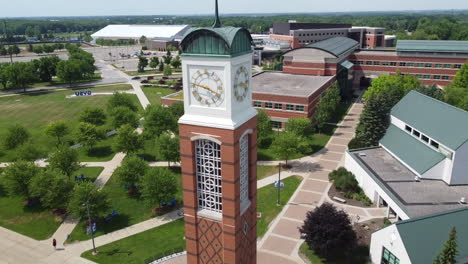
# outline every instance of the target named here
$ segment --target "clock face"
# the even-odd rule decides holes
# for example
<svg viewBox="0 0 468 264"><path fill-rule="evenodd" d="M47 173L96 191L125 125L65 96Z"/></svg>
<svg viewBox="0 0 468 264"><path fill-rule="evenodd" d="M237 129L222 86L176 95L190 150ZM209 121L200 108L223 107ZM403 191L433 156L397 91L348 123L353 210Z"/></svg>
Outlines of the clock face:
<svg viewBox="0 0 468 264"><path fill-rule="evenodd" d="M249 72L245 66L242 66L237 69L234 80L234 96L236 97L237 101L242 102L246 97L248 93L249 89Z"/></svg>
<svg viewBox="0 0 468 264"><path fill-rule="evenodd" d="M205 69L206 70L198 70L192 75L190 87L191 87L191 93L194 99L202 105L209 106L220 106L224 99L224 90L223 83L220 77L214 71L210 71Z"/></svg>

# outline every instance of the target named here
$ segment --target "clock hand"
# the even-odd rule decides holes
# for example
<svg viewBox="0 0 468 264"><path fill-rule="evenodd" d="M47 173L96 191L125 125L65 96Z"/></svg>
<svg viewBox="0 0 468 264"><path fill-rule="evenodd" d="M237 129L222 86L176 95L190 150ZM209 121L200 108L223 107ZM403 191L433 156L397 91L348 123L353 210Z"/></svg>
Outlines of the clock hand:
<svg viewBox="0 0 468 264"><path fill-rule="evenodd" d="M220 97L220 94L214 91L208 87L203 85L198 84L194 84L194 85L202 88L209 91L213 94L214 94L218 97Z"/></svg>

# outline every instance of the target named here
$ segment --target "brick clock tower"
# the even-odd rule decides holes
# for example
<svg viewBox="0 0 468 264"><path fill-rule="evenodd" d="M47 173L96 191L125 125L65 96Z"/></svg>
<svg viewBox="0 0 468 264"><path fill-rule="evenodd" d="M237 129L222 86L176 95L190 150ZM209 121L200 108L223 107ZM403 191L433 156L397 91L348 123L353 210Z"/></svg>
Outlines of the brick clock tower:
<svg viewBox="0 0 468 264"><path fill-rule="evenodd" d="M195 28L188 32L181 43L184 90L184 101L185 113L179 121L184 207L185 233L187 249L187 263L192 264L218 263L247 264L256 263L256 211L257 201L256 197L257 125L257 112L252 106L251 72L252 64L252 39L250 33L244 28L222 27L218 17L218 8L216 0L216 21L212 28Z"/></svg>

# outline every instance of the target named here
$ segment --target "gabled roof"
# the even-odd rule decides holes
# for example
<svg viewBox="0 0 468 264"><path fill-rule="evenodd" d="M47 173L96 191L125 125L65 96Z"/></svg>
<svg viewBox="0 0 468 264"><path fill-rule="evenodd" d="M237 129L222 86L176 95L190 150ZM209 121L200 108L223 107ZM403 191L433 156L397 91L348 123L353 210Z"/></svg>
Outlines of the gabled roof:
<svg viewBox="0 0 468 264"><path fill-rule="evenodd" d="M390 151L397 157L421 175L440 162L445 159L445 156L428 146L394 125L390 125L386 132L385 136L381 139L380 144Z"/></svg>
<svg viewBox="0 0 468 264"><path fill-rule="evenodd" d="M444 145L454 150L456 150L466 142L468 141L468 112L437 100L417 92L411 91L398 103L391 109L391 115L401 120L411 126L415 129Z"/></svg>
<svg viewBox="0 0 468 264"><path fill-rule="evenodd" d="M439 40L397 40L396 50L402 52L433 52L454 53L468 53L468 41L461 41Z"/></svg>
<svg viewBox="0 0 468 264"><path fill-rule="evenodd" d="M458 260L468 257L468 208L464 208L430 215L421 217L411 218L413 219L397 222L395 225L400 235L409 257L412 263L433 263L435 258L443 248L443 244L448 240L449 233L454 226L456 228L457 246L459 254L457 257Z"/></svg>
<svg viewBox="0 0 468 264"><path fill-rule="evenodd" d="M339 57L347 52L355 50L359 45L360 44L356 41L352 39L344 37L335 37L304 46L307 48L314 48L322 50L327 52L337 57Z"/></svg>

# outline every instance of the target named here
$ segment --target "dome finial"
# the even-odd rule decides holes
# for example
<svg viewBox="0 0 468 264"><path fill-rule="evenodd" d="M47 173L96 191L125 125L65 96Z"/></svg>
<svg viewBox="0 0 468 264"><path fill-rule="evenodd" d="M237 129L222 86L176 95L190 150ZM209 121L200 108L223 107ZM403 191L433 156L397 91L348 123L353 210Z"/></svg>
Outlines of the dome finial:
<svg viewBox="0 0 468 264"><path fill-rule="evenodd" d="M220 21L219 17L218 4L218 0L215 0L215 21L213 25L213 28L217 28L222 27L221 21Z"/></svg>

